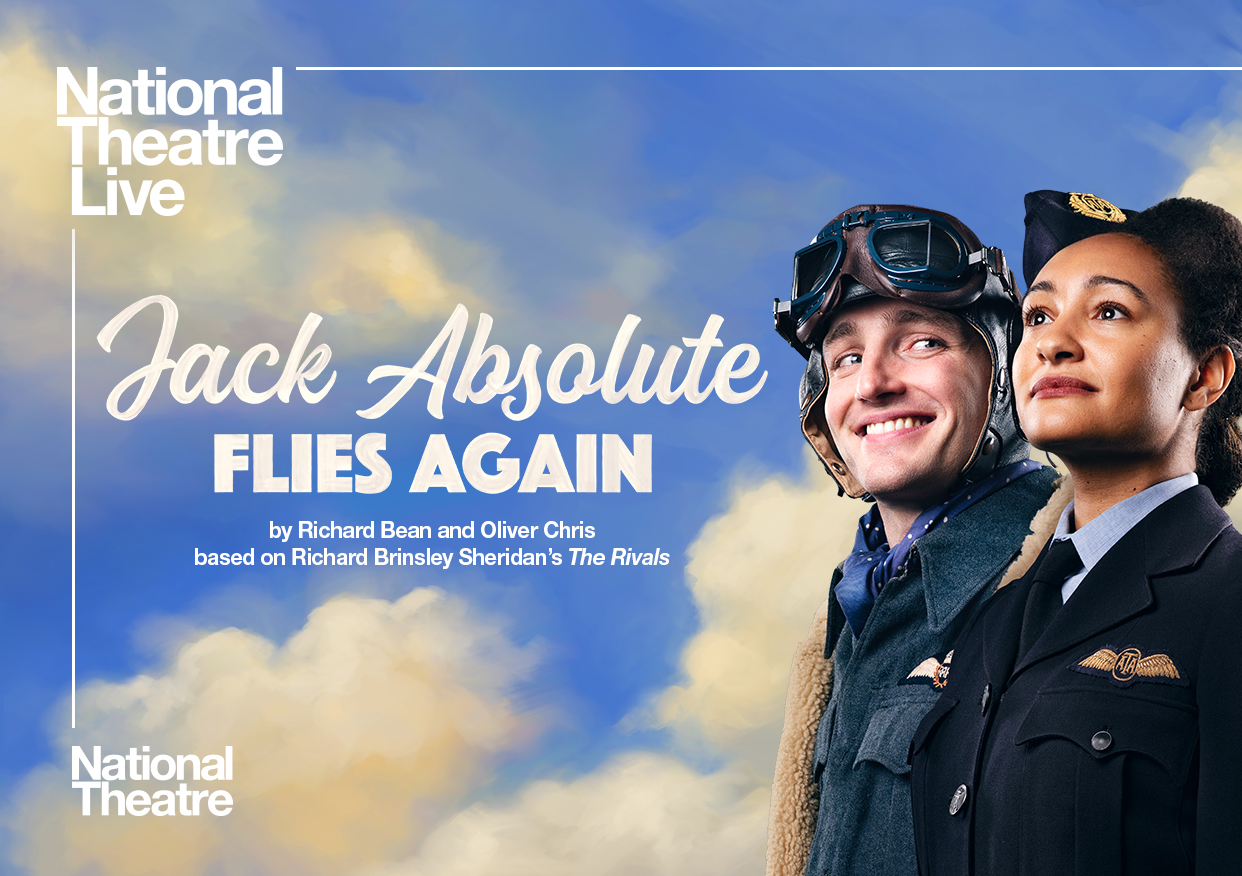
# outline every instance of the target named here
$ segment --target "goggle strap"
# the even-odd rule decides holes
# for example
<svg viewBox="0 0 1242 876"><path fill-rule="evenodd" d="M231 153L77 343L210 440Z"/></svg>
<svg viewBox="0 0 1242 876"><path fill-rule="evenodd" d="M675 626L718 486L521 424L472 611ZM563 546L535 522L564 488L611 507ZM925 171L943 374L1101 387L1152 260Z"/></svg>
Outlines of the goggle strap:
<svg viewBox="0 0 1242 876"><path fill-rule="evenodd" d="M996 247L985 247L980 250L969 254L967 261L968 265L984 264L993 273L1003 278L1007 275L1009 269L1003 251Z"/></svg>

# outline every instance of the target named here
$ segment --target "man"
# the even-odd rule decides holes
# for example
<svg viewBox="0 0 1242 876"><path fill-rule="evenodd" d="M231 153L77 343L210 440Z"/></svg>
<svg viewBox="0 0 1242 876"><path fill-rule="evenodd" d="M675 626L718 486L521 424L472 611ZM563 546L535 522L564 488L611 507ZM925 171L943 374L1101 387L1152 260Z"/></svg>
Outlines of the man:
<svg viewBox="0 0 1242 876"><path fill-rule="evenodd" d="M914 875L916 869L907 758L913 733L946 684L955 639L974 609L1005 578L1021 574L1015 563L1034 516L1049 501L1055 474L1030 461L1014 412L1008 359L1021 331L1013 276L1000 250L984 247L970 229L948 214L906 206L862 205L840 214L795 256L794 295L776 306L777 329L808 361L801 388L801 430L843 493L876 502L859 523L854 552L833 572L828 599L795 658L774 784L767 871L772 876L843 874ZM1052 503L1041 536L1056 522L1057 503Z"/></svg>

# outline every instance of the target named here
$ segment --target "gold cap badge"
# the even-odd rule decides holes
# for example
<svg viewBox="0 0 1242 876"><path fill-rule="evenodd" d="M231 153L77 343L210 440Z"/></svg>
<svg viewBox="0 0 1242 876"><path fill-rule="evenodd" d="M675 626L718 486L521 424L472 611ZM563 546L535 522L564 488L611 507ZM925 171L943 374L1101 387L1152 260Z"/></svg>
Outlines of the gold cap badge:
<svg viewBox="0 0 1242 876"><path fill-rule="evenodd" d="M1118 223L1125 222L1127 218L1122 210L1106 200L1092 194L1072 192L1068 194L1069 206L1077 213L1093 218Z"/></svg>

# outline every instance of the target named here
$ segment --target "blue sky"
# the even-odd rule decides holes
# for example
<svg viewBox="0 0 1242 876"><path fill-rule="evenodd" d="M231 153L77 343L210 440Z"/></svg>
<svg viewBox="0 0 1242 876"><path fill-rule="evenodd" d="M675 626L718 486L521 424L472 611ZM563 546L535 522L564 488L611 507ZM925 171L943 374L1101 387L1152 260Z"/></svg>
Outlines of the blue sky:
<svg viewBox="0 0 1242 876"><path fill-rule="evenodd" d="M408 796L425 768L413 753L399 818L379 862L341 843L332 872L416 862L423 872L473 872L436 857L469 803L517 819L533 783L546 780L568 795L623 775L620 758L647 753L700 789L732 770L746 777L723 816L747 825L735 867L763 853L749 792L762 794L780 716L783 665L819 600L814 586L779 580L790 550L846 537L855 507L807 472L793 399L802 361L771 330L771 298L787 294L790 258L832 215L860 201L914 203L954 213L1019 262L1024 192L1041 188L1090 191L1133 209L1186 190L1238 211L1239 74L1219 71L1033 72L294 72L295 65L1237 65L1242 17L1233 5L1150 2L846 6L679 2L640 3L213 3L190 9L147 3L13 5L0 32L7 125L1 183L12 209L0 228L6 362L0 377L0 442L8 488L0 509L5 562L0 780L10 808L36 799L78 836L63 778L68 745L183 739L186 727L155 723L141 679L173 685L180 655L234 626L296 664L292 640L341 607L340 593L396 605L414 588L441 587L449 602L435 621L480 645L479 664L464 662L438 692L466 690L514 724L502 740L460 749L468 781ZM188 208L176 219L69 216L67 134L54 126L56 66L122 77L163 64L171 77L244 79L284 68L283 157L275 167L199 168L184 174ZM493 318L492 338L517 360L527 343L541 346L540 375L563 346L586 343L601 364L626 313L643 318L635 338L662 353L720 314L723 345L753 344L768 378L758 396L742 404L543 402L533 418L513 423L498 406L447 403L443 421L427 415L425 383L377 422L355 416L387 388L365 383L374 366L413 363L459 303ZM193 549L264 549L268 524L302 519L456 523L487 520L591 522L597 551L625 545L668 552L666 567L425 572L195 569ZM285 351L308 311L325 316L315 341L330 344L338 382L321 404L176 404L163 381L141 416L123 423L103 411L108 390L149 356L157 324L153 311L134 319L106 354L93 337L115 312L146 294L168 294L181 310L173 357L194 341L241 351L265 341ZM568 457L576 433L653 435L652 493L406 493L428 433L444 433L457 454L475 434L505 433L522 459L540 434L554 434ZM211 492L213 433L315 433L386 432L395 483L382 495L265 495ZM78 285L77 678L84 695L79 729L69 732L69 236L76 228ZM81 858L59 858L25 821L7 820L14 872L68 872L109 863L95 838L74 838ZM775 680L736 690L710 667L724 641ZM242 861L247 872L274 872L262 842L229 858L216 842L185 873ZM754 588L713 585L713 562L754 537L731 571ZM768 497L812 513L776 533ZM251 787L252 810L284 805Z"/></svg>

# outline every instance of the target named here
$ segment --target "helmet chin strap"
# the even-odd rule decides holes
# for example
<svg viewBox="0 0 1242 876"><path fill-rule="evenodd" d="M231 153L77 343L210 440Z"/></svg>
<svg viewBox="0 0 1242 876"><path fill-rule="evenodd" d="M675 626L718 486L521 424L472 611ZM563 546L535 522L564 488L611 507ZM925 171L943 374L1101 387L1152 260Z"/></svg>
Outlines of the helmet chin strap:
<svg viewBox="0 0 1242 876"><path fill-rule="evenodd" d="M989 426L985 431L977 453L972 461L967 465L962 474L963 478L968 484L982 479L991 473L996 468L1003 449L1003 442L996 430Z"/></svg>

